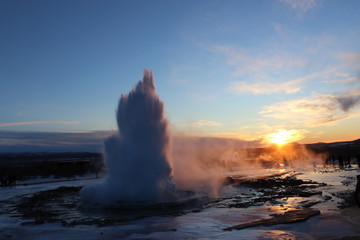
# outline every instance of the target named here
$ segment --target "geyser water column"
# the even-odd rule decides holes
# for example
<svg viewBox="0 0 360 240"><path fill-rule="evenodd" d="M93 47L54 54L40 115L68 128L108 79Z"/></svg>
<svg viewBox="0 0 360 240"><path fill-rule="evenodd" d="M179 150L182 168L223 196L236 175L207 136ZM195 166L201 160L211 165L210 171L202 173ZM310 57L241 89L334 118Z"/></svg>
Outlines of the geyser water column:
<svg viewBox="0 0 360 240"><path fill-rule="evenodd" d="M170 139L168 123L164 116L164 105L156 93L152 73L151 71L144 70L143 80L137 83L136 87L129 93L121 96L118 107L117 114L118 132L105 141L105 158L108 171L108 175L104 183L85 187L81 192L82 200L103 204L115 204L121 202L130 203L171 201L176 187L172 181L172 169L169 155Z"/></svg>

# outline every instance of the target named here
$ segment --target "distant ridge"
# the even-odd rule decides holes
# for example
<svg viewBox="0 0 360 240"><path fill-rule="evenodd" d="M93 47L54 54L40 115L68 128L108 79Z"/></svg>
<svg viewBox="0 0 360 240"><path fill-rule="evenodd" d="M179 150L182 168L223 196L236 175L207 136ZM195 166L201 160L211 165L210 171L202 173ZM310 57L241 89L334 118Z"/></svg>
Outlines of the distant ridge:
<svg viewBox="0 0 360 240"><path fill-rule="evenodd" d="M319 142L321 143L304 144L307 148L308 149L318 153L322 152L326 152L330 154L341 155L345 154L348 155L356 156L360 154L360 139L355 139L357 140L347 141L343 141L327 143Z"/></svg>
<svg viewBox="0 0 360 240"><path fill-rule="evenodd" d="M306 145L315 145L319 144L320 146L320 144L335 145L340 145L355 144L360 144L360 137L359 139L348 141L331 142L328 143L324 142L319 142L315 143L303 144Z"/></svg>

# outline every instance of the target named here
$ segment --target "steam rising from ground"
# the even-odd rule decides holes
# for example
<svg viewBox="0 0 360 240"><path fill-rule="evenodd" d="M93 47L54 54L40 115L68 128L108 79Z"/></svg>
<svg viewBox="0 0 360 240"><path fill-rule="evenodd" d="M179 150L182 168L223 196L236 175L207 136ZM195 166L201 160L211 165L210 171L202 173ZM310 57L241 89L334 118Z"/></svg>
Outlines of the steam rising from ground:
<svg viewBox="0 0 360 240"><path fill-rule="evenodd" d="M172 148L172 156L174 163L174 181L177 185L177 189L184 190L190 190L207 194L211 197L215 197L218 195L223 183L225 177L227 176L234 166L241 166L242 170L247 168L256 169L256 165L245 164L242 152L249 144L254 146L254 143L241 141L233 139L206 137L182 137L174 137Z"/></svg>
<svg viewBox="0 0 360 240"><path fill-rule="evenodd" d="M234 139L213 138L179 137L173 138L172 157L174 161L174 181L177 185L177 189L186 190L190 190L198 192L204 192L211 196L216 197L219 193L224 182L225 177L230 176L235 176L252 177L256 175L266 175L271 168L272 171L297 170L301 170L314 168L314 166L322 163L323 156L308 150L305 146L298 144L287 144L280 146L275 145L267 147L249 147L245 142ZM255 144L249 142L250 146Z"/></svg>
<svg viewBox="0 0 360 240"><path fill-rule="evenodd" d="M84 188L81 193L82 198L87 201L105 204L113 204L117 202L158 202L171 200L175 187L172 181L172 169L169 154L170 139L168 129L168 123L164 117L164 108L163 103L156 94L154 84L152 72L145 70L143 78L129 94L121 96L117 112L117 120L119 132L110 137L105 141L106 163L108 170L108 176L105 182L101 185L95 185Z"/></svg>

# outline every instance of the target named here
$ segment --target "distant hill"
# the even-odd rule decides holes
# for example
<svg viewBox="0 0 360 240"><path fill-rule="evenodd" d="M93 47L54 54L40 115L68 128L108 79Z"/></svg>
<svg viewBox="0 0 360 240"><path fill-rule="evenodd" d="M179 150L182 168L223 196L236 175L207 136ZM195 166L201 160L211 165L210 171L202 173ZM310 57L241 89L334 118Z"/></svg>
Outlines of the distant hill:
<svg viewBox="0 0 360 240"><path fill-rule="evenodd" d="M355 156L360 155L360 139L356 139L358 140L348 141L339 142L325 143L321 143L305 144L306 148L313 151L317 153L328 153L334 155L348 155Z"/></svg>

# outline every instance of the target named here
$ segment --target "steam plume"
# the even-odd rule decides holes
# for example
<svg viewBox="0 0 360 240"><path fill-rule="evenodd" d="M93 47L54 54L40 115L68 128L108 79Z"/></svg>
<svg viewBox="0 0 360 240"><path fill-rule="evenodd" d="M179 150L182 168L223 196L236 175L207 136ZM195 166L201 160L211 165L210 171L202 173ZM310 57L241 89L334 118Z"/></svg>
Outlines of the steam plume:
<svg viewBox="0 0 360 240"><path fill-rule="evenodd" d="M112 204L119 201L132 202L156 202L167 201L172 197L175 187L172 181L172 169L169 154L170 139L169 136L168 123L164 116L164 105L156 93L152 73L145 69L143 78L129 94L122 95L119 102L117 113L117 120L119 132L110 137L105 141L106 163L109 173L105 182L101 185L95 185L84 188L81 193L83 199L88 201L106 204Z"/></svg>

